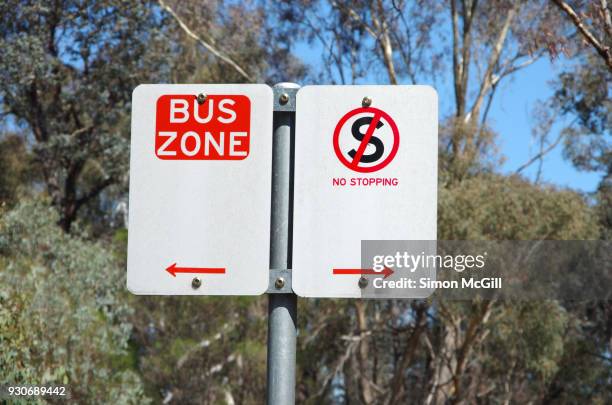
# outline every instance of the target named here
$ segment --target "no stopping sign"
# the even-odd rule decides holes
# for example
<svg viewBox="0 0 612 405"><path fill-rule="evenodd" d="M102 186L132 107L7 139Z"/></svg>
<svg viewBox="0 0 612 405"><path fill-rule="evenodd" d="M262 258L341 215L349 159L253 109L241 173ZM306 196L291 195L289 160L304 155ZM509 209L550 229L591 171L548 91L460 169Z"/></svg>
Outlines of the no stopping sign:
<svg viewBox="0 0 612 405"><path fill-rule="evenodd" d="M427 86L406 86L402 85L366 86L306 86L297 91L296 125L294 143L294 177L292 245L292 288L298 296L308 297L365 298L415 298L414 289L399 285L375 287L373 281L399 281L405 278L419 281L419 277L406 268L394 268L391 275L381 273L371 257L399 252L402 246L387 245L388 241L435 241L437 234L438 102L435 90ZM390 253L377 250L370 257L367 241L385 241ZM375 104L365 107L360 103L366 96ZM367 280L367 287L361 280L362 276Z"/></svg>
<svg viewBox="0 0 612 405"><path fill-rule="evenodd" d="M378 171L388 165L394 159L399 147L399 132L397 126L391 116L384 111L373 107L365 107L351 110L341 118L334 130L333 141L334 150L340 162L350 169L358 172L367 173Z"/></svg>

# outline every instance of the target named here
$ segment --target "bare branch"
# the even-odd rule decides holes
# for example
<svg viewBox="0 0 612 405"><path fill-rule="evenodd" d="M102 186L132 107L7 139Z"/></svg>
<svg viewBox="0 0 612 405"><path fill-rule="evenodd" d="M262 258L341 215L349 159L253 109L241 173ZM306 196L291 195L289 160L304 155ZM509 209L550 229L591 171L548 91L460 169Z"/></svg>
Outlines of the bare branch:
<svg viewBox="0 0 612 405"><path fill-rule="evenodd" d="M347 346L345 351L341 357L337 361L335 366L331 372L325 377L318 392L314 394L313 398L321 397L334 377L338 375L343 368L346 362L351 356L355 349L359 341L360 340L355 341L351 341Z"/></svg>
<svg viewBox="0 0 612 405"><path fill-rule="evenodd" d="M607 4L607 0L600 0L600 7L602 12L604 16L604 24L607 35L611 37L612 39L612 17L610 11Z"/></svg>
<svg viewBox="0 0 612 405"><path fill-rule="evenodd" d="M612 70L612 49L608 46L604 46L586 26L583 20L569 4L562 0L552 0L568 17L583 36L595 49L607 64L608 68ZM611 15L607 11L606 17L609 21ZM602 7L606 3L602 2ZM607 7L604 10L606 13Z"/></svg>
<svg viewBox="0 0 612 405"><path fill-rule="evenodd" d="M478 119L477 117L485 97L492 85L494 69L498 63L509 29L513 20L516 15L519 2L518 2L508 11L503 25L494 44L480 88L478 95L469 113L465 117L465 123L469 122L471 118Z"/></svg>
<svg viewBox="0 0 612 405"><path fill-rule="evenodd" d="M413 70L412 63L413 59L412 38L411 26L408 22L401 7L397 5L394 0L393 5L406 32L406 40L405 47L401 46L398 46L398 50L407 72L407 74L413 84L417 84L417 79ZM400 40L399 30L391 30L391 34L393 36L396 43L401 44L402 41Z"/></svg>
<svg viewBox="0 0 612 405"><path fill-rule="evenodd" d="M77 210L84 204L90 200L97 196L105 189L114 183L115 179L112 177L108 177L99 183L79 198L76 201L75 205Z"/></svg>
<svg viewBox="0 0 612 405"><path fill-rule="evenodd" d="M526 59L520 63L516 64L512 63L518 60L525 56L525 55L518 54L509 61L498 74L494 74L491 81L491 86L497 85L501 79L514 73L517 71L529 66L538 60L545 52L544 48L538 52L532 55L530 58Z"/></svg>
<svg viewBox="0 0 612 405"><path fill-rule="evenodd" d="M518 174L535 162L541 159L558 145L564 137L565 135L562 131L554 142L547 147L548 148L543 149L537 154L531 158L525 163L516 169L515 173Z"/></svg>
<svg viewBox="0 0 612 405"><path fill-rule="evenodd" d="M426 323L425 313L427 309L427 305L421 305L417 308L416 313L414 329L407 342L394 376L391 383L391 390L388 399L387 404L392 404L399 403L404 391L404 372L412 363L421 335L424 330Z"/></svg>
<svg viewBox="0 0 612 405"><path fill-rule="evenodd" d="M344 4L340 4L339 2L333 1L332 6L344 12L370 34L379 46L383 59L384 64L388 74L390 83L395 85L398 84L397 76L393 60L393 48L391 43L389 26L385 18L385 12L381 1L371 4L370 12L373 26L373 28L365 22L363 18L352 8Z"/></svg>
<svg viewBox="0 0 612 405"><path fill-rule="evenodd" d="M461 83L460 78L462 75L462 64L460 63L459 36L459 28L458 14L456 0L451 0L451 16L453 36L453 70L457 116L462 116L462 106L464 105L464 101L462 97ZM454 146L453 152L455 155L457 151Z"/></svg>
<svg viewBox="0 0 612 405"><path fill-rule="evenodd" d="M515 173L518 174L527 168L535 162L540 161L536 179L536 183L538 182L541 174L543 157L554 149L566 136L566 132L561 131L557 138L548 147L544 147L546 138L557 119L560 111L554 111L553 115L547 118L541 126L540 124L538 131L541 132L540 139L540 151L538 153L516 169ZM569 123L568 128L573 126L578 121L578 117L576 117Z"/></svg>
<svg viewBox="0 0 612 405"><path fill-rule="evenodd" d="M398 84L397 77L393 60L393 50L389 34L389 26L385 17L385 12L382 4L382 0L378 0L377 4L378 14L378 18L374 18L374 7L372 7L372 20L379 32L379 38L378 42L380 45L382 55L388 74L390 83L394 85Z"/></svg>
<svg viewBox="0 0 612 405"><path fill-rule="evenodd" d="M378 37L376 33L359 15L355 10L342 4L341 4L336 1L332 1L332 6L337 9L345 11L353 20L357 22L376 40L378 40Z"/></svg>
<svg viewBox="0 0 612 405"><path fill-rule="evenodd" d="M307 27L321 43L323 47L327 52L328 57L324 57L326 62L324 65L331 79L333 77L331 64L333 63L336 67L342 84L346 84L345 74L344 72L342 54L339 49L337 54L334 48L335 39L333 38L329 41L327 41L319 28L317 28L315 23L305 14L301 24ZM332 33L337 37L337 32L332 28Z"/></svg>
<svg viewBox="0 0 612 405"><path fill-rule="evenodd" d="M207 348L214 342L220 341L230 328L235 325L226 323L222 327L222 332L217 332L213 337L203 338L200 342L193 346L184 353L178 360L176 364L176 368L178 369L182 368L185 363L194 355L200 350Z"/></svg>
<svg viewBox="0 0 612 405"><path fill-rule="evenodd" d="M462 391L461 378L464 372L467 359L471 351L478 336L479 328L487 322L493 305L493 301L487 301L482 303L482 307L477 309L477 304L474 305L475 314L471 317L466 329L463 343L459 349L457 354L457 358L453 377L454 395L451 403L457 403L461 402L462 396Z"/></svg>
<svg viewBox="0 0 612 405"><path fill-rule="evenodd" d="M228 56L225 55L211 44L205 41L193 32L176 13L173 9L162 0L158 0L160 6L172 16L177 22L183 31L190 37L199 43L210 52L218 58L229 65L243 77L247 80L251 82L253 81L252 77L233 60Z"/></svg>
<svg viewBox="0 0 612 405"><path fill-rule="evenodd" d="M357 353L357 358L360 370L359 384L360 386L362 399L365 404L371 404L373 401L373 395L367 374L368 374L367 362L370 357L369 350L369 343L366 338L368 330L366 308L367 303L361 300L356 300L355 303L356 314L360 337Z"/></svg>
<svg viewBox="0 0 612 405"><path fill-rule="evenodd" d="M468 87L469 73L469 69L471 61L472 47L472 25L474 17L477 11L478 0L472 0L471 5L469 8L464 0L462 9L463 19L462 53L461 60L462 65L461 70L462 75L459 79L461 80L461 86L463 105L462 114L467 102L466 98Z"/></svg>

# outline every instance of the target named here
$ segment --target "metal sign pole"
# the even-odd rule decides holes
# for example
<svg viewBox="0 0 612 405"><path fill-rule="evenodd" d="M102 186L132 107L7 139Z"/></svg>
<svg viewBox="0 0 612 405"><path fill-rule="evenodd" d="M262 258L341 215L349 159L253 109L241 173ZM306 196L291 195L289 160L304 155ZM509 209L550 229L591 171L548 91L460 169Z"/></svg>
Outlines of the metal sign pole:
<svg viewBox="0 0 612 405"><path fill-rule="evenodd" d="M273 146L270 260L270 277L268 317L267 380L267 405L290 405L295 403L295 387L297 316L297 298L291 287L291 260L293 197L293 151L295 124L295 95L300 85L292 83L278 83L274 88Z"/></svg>

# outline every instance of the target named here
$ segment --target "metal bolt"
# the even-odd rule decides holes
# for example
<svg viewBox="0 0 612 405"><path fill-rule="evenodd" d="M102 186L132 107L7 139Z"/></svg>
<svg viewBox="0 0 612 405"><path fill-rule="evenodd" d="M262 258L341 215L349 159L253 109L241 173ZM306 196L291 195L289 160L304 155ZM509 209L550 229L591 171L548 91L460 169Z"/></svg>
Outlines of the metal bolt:
<svg viewBox="0 0 612 405"><path fill-rule="evenodd" d="M363 276L359 278L358 284L361 289L365 288L368 284L368 280L364 277Z"/></svg>
<svg viewBox="0 0 612 405"><path fill-rule="evenodd" d="M289 99L289 95L286 93L282 93L279 97L279 103L282 105L284 105L288 103Z"/></svg>
<svg viewBox="0 0 612 405"><path fill-rule="evenodd" d="M201 286L202 282L200 278L198 277L194 277L191 284L193 289L197 289Z"/></svg>
<svg viewBox="0 0 612 405"><path fill-rule="evenodd" d="M278 277L275 281L275 288L278 289L282 289L284 286L285 285L285 281L283 277Z"/></svg>
<svg viewBox="0 0 612 405"><path fill-rule="evenodd" d="M207 96L205 94L201 93L197 95L197 100L198 104L202 104L206 102Z"/></svg>
<svg viewBox="0 0 612 405"><path fill-rule="evenodd" d="M370 97L366 96L367 97L364 97L362 101L362 105L363 107L367 107L371 106L372 102L372 99Z"/></svg>

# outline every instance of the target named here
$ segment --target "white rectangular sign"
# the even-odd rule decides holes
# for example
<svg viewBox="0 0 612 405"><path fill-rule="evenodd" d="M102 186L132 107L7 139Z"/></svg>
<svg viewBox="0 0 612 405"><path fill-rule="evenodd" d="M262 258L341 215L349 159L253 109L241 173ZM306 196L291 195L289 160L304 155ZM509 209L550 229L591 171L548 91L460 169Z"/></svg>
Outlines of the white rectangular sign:
<svg viewBox="0 0 612 405"><path fill-rule="evenodd" d="M363 297L363 289L357 284L361 275L374 273L372 269L364 269L361 262L361 240L436 240L438 122L437 94L433 88L426 86L306 86L297 91L296 114L292 281L295 294L306 297ZM382 272L373 276L390 276ZM405 297L399 291L397 297ZM392 277L400 276L397 271Z"/></svg>
<svg viewBox="0 0 612 405"><path fill-rule="evenodd" d="M269 276L269 241L272 146L272 89L265 85L194 85L140 85L133 92L130 173L128 263L127 284L130 291L136 294L185 295L260 295L267 289Z"/></svg>

